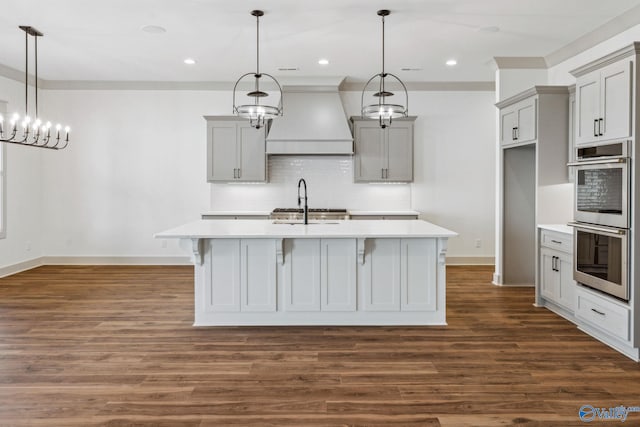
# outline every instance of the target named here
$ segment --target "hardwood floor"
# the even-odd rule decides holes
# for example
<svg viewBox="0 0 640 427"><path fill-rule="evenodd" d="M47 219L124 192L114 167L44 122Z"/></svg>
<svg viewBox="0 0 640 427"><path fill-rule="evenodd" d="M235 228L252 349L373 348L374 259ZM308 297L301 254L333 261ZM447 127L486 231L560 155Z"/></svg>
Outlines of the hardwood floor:
<svg viewBox="0 0 640 427"><path fill-rule="evenodd" d="M86 267L46 266L0 280L0 426L77 426L106 425L201 426L244 425L268 426L401 425L409 426L582 425L577 412L584 403L597 407L640 406L640 366L576 329L574 325L544 309L534 308L532 288L501 288L490 285L492 267L448 267L447 327L283 327L192 328L192 267ZM640 425L640 413L631 413L624 425Z"/></svg>

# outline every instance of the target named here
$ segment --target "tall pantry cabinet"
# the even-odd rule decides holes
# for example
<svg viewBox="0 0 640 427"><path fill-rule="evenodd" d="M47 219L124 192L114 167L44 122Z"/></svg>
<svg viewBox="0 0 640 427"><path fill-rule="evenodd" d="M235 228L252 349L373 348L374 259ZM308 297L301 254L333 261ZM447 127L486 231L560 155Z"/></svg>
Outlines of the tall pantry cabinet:
<svg viewBox="0 0 640 427"><path fill-rule="evenodd" d="M532 261L537 259L536 225L542 220L564 222L570 220L561 213L553 219L555 208L547 190L552 185L567 183L568 103L569 92L567 86L537 86L497 103L499 110L499 165L498 216L495 284L504 285L534 286L539 269Z"/></svg>

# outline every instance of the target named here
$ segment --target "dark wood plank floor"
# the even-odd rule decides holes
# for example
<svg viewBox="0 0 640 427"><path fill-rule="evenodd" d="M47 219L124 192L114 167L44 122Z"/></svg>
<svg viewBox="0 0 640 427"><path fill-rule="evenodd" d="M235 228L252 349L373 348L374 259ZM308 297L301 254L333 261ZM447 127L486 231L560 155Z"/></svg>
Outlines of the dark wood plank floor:
<svg viewBox="0 0 640 427"><path fill-rule="evenodd" d="M448 267L447 327L292 327L192 328L192 267L74 267L46 266L0 280L0 426L30 426L149 425L158 426L283 425L310 426L357 425L483 426L506 425L585 425L578 419L579 406L640 406L640 366L577 330L575 326L546 310L532 307L533 289L523 288L505 289L490 285L492 267ZM640 425L640 414L631 414L624 425Z"/></svg>

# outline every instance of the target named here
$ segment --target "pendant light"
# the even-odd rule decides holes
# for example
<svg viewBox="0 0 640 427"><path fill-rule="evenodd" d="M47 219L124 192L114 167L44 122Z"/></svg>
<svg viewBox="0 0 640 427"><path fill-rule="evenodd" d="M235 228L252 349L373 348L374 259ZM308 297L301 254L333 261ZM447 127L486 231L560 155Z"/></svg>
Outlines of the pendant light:
<svg viewBox="0 0 640 427"><path fill-rule="evenodd" d="M259 129L265 125L266 120L274 118L283 114L282 103L282 90L280 85L274 77L266 73L260 73L259 63L259 18L265 14L260 10L252 10L251 15L256 17L256 71L245 74L236 81L233 91L233 113L241 117L248 118L252 127ZM236 105L236 95L238 84L244 79L252 75L254 79L253 90L245 94L248 97L253 98L253 104ZM279 100L277 106L260 103L261 99L270 96L265 91L261 90L260 85L263 76L273 81L277 87L279 92Z"/></svg>
<svg viewBox="0 0 640 427"><path fill-rule="evenodd" d="M9 124L5 124L4 117L0 114L0 142L12 143L26 146L59 150L64 148L68 145L70 130L68 126L64 128L64 136L61 132L63 128L59 123L53 130L50 122L44 122L39 115L38 106L38 37L42 37L43 33L30 26L19 26L19 28L25 32L25 115L21 118L17 113L12 116ZM34 90L35 97L34 101L34 120L30 119L28 105L29 105L28 86L29 77L28 70L29 60L28 55L29 35L34 38L35 77Z"/></svg>
<svg viewBox="0 0 640 427"><path fill-rule="evenodd" d="M371 77L365 85L361 98L361 113L362 117L379 120L381 129L390 126L393 118L408 117L408 95L406 87L402 81L395 75L385 71L385 17L391 14L389 10L379 10L376 14L382 18L382 72ZM387 90L385 79L391 77L399 82L404 91L405 101L404 105L387 102L387 98L394 96L394 93ZM365 93L369 85L378 78L377 87L378 91L373 94L373 97L377 98L377 103L374 99L370 105L365 105Z"/></svg>

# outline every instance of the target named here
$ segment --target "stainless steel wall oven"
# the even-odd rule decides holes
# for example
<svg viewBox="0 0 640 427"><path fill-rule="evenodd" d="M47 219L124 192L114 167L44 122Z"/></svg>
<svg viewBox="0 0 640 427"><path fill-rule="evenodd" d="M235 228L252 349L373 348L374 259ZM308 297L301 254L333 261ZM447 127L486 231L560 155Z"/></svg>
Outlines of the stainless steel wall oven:
<svg viewBox="0 0 640 427"><path fill-rule="evenodd" d="M629 256L630 200L631 194L630 187L629 164L631 160L628 141L604 145L581 147L577 149L576 162L570 164L576 172L574 211L575 222L570 224L575 227L574 240L574 279L581 284L598 290L625 301L629 301Z"/></svg>

